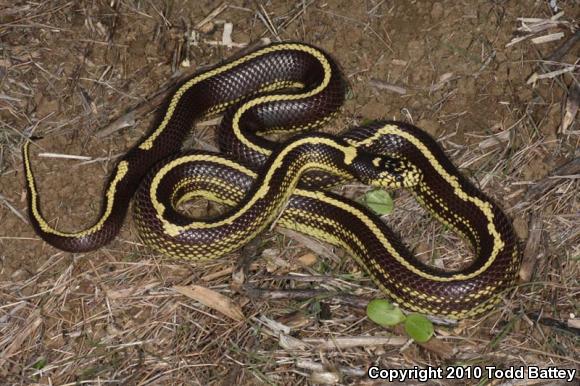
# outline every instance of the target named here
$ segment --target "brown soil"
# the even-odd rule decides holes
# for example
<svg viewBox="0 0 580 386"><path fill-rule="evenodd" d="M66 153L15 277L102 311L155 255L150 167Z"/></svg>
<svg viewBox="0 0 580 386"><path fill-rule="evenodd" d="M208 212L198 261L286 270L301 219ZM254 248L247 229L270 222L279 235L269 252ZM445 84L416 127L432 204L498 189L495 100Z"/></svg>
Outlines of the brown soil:
<svg viewBox="0 0 580 386"><path fill-rule="evenodd" d="M552 15L545 1L498 2L352 1L339 0L290 2L275 0L267 2L233 1L203 27L194 27L221 4L213 1L153 2L104 1L90 2L47 1L0 4L0 375L1 384L110 384L272 384L369 382L363 370L374 364L384 368L452 364L514 366L534 365L579 368L578 333L566 325L578 322L578 270L580 228L577 174L559 177L549 190L533 195L533 187L577 155L580 129L576 121L564 131L559 128L567 109L566 99L578 77L577 45L555 61L544 60L575 33L580 9L576 1L558 2L565 13L556 25L531 37L561 32L565 35L557 42L534 44L530 39L505 47L518 33L519 17L549 19ZM265 317L291 326L291 336L301 340L396 334L404 336L400 330L385 330L368 321L360 304L381 294L348 256L329 258L318 252L314 257L303 243L273 231L264 235L256 253L266 257L255 261L245 280L253 287L282 291L297 288L315 291L337 290L358 301L266 299L241 292L229 273L204 282L203 277L232 267L239 255L204 263L170 261L142 245L129 219L116 241L94 253L74 254L57 251L38 238L27 222L20 149L26 136L43 137L33 145L33 161L46 218L61 230L75 230L91 224L99 208L103 183L116 160L150 128L152 113L137 115L137 124L97 137L104 127L173 82L171 78L218 62L238 50L220 45L224 22L233 23L233 43L250 43L262 38L307 41L333 54L351 83L352 93L337 119L325 131L337 132L369 119L386 118L410 121L436 137L457 166L505 209L527 246L521 286L506 296L502 306L481 318L436 328L438 338L426 345L370 346L332 350L287 348L264 322ZM464 248L456 249L457 238L428 217L406 193L396 193L395 212L385 219L425 261L451 269L465 263ZM203 285L231 298L246 316L239 323L175 291L174 286ZM193 137L202 144L213 144L213 127L197 127ZM528 84L528 77L575 65L575 69ZM91 162L37 156L42 152L87 156ZM287 279L288 272L329 277L325 282ZM404 93L391 91L393 85L404 89Z"/></svg>

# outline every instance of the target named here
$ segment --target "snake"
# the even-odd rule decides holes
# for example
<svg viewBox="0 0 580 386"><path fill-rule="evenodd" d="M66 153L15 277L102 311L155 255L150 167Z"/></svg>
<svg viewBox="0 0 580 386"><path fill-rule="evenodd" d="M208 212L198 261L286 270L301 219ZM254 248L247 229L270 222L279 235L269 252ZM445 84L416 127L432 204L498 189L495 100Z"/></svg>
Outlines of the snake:
<svg viewBox="0 0 580 386"><path fill-rule="evenodd" d="M121 228L131 203L139 237L151 248L172 258L198 260L219 257L239 249L273 224L300 232L345 250L366 272L377 286L397 304L407 310L453 319L474 317L494 308L514 285L522 256L520 244L509 219L499 206L459 172L435 140L424 131L408 123L388 120L378 121L352 128L339 136L316 131L338 114L350 87L339 66L328 53L310 44L295 42L280 42L255 49L193 75L178 86L162 107L151 130L117 162L105 186L100 213L94 224L80 231L67 232L56 229L43 217L38 190L30 160L30 140L23 145L23 159L29 218L35 232L52 247L71 252L86 252L100 248L115 238ZM408 190L433 217L467 241L472 247L475 258L465 267L455 271L444 270L420 261L382 219L363 205L334 192L332 188L353 180L375 187ZM220 151L182 150L182 145L195 120L222 115L217 134ZM226 211L210 218L191 218L179 209L181 204L197 196L226 205ZM278 143L269 138L287 131L295 134Z"/></svg>

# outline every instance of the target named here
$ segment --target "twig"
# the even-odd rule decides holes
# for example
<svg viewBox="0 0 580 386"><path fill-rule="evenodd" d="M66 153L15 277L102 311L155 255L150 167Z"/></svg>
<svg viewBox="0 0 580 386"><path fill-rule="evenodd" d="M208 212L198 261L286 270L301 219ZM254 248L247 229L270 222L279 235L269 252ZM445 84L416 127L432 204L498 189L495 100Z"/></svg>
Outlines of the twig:
<svg viewBox="0 0 580 386"><path fill-rule="evenodd" d="M247 275L251 268L251 265L258 255L259 257L258 249L262 241L260 235L252 240L242 248L240 252L240 256L237 261L232 273L233 282L232 285L235 285L237 290L245 281Z"/></svg>
<svg viewBox="0 0 580 386"><path fill-rule="evenodd" d="M180 77L167 83L144 101L138 104L129 111L118 117L113 120L102 129L94 135L98 138L103 138L108 136L125 127L131 126L135 124L136 119L143 117L156 109L164 101L177 85L189 78L197 71L192 68L188 68Z"/></svg>
<svg viewBox="0 0 580 386"><path fill-rule="evenodd" d="M579 30L567 40L550 55L546 60L550 62L556 62L560 60L567 52L571 50L574 46L580 39L580 30Z"/></svg>
<svg viewBox="0 0 580 386"><path fill-rule="evenodd" d="M325 298L331 298L336 299L343 296L334 291L316 290L315 289L309 290L294 289L288 290L271 290L259 288L244 284L243 289L246 295L252 298L259 299L269 299L273 300L284 299L296 299L300 300L309 299L320 297Z"/></svg>
<svg viewBox="0 0 580 386"><path fill-rule="evenodd" d="M541 256L538 255L538 249L540 245L541 238L543 231L543 218L542 213L533 213L529 221L529 235L524 252L524 258L519 272L519 276L525 283L530 281L535 270L535 267L537 262Z"/></svg>
<svg viewBox="0 0 580 386"><path fill-rule="evenodd" d="M542 44L554 41L559 40L564 37L564 33L562 32L557 32L559 33L554 33L546 35L544 35L534 38L531 39L531 42L535 44Z"/></svg>
<svg viewBox="0 0 580 386"><path fill-rule="evenodd" d="M7 198L1 194L0 195L0 201L3 202L6 207L10 210L19 218L25 223L28 224L28 222L25 216L9 202Z"/></svg>
<svg viewBox="0 0 580 386"><path fill-rule="evenodd" d="M555 177L576 175L580 174L580 157L576 157L567 163L555 169L547 176L542 179L535 184L528 190L525 196L527 200L534 200L545 194L556 186L563 180Z"/></svg>
<svg viewBox="0 0 580 386"><path fill-rule="evenodd" d="M184 82L198 72L206 68L204 67L195 68L191 67L186 69L180 76L168 82L150 96L144 101L138 104L127 112L109 122L103 129L96 133L96 138L103 138L108 136L125 127L133 126L136 120L150 113L159 107L174 90L177 85ZM250 44L244 49L233 55L232 59L242 56L249 51L269 43L269 39L262 39Z"/></svg>
<svg viewBox="0 0 580 386"><path fill-rule="evenodd" d="M543 317L539 312L531 312L527 314L529 318L538 323L542 324L546 326L551 327L569 332L575 335L580 336L580 329L573 327L569 327L568 323L555 319L547 317Z"/></svg>
<svg viewBox="0 0 580 386"><path fill-rule="evenodd" d="M558 131L564 134L569 134L568 128L569 129L573 123L578 112L580 104L580 84L577 82L573 82L570 86L567 94L564 116Z"/></svg>
<svg viewBox="0 0 580 386"><path fill-rule="evenodd" d="M405 95L407 93L407 89L403 87L391 84L384 81L377 79L373 78L369 80L369 85L374 88L381 90L385 90L393 92L401 95Z"/></svg>
<svg viewBox="0 0 580 386"><path fill-rule="evenodd" d="M198 30L206 24L208 23L216 17L227 8L228 8L228 4L227 3L223 3L211 11L208 15L194 26L194 29Z"/></svg>
<svg viewBox="0 0 580 386"><path fill-rule="evenodd" d="M272 22L268 14L262 4L260 2L259 7L260 8L257 12L258 16L260 19L264 24L268 30L277 41L281 41L278 32L276 28Z"/></svg>
<svg viewBox="0 0 580 386"><path fill-rule="evenodd" d="M73 155L58 153L54 153L45 152L37 154L40 157L50 158L69 159L85 161L89 161L93 159L92 158L87 156Z"/></svg>
<svg viewBox="0 0 580 386"><path fill-rule="evenodd" d="M318 363L307 360L298 360L296 363L296 367L318 372L324 372L328 371L323 364ZM339 372L349 376L357 376L361 377L366 375L366 370L362 369L340 366L336 368Z"/></svg>
<svg viewBox="0 0 580 386"><path fill-rule="evenodd" d="M573 66L568 66L564 68L557 70L541 74L537 74L537 72L536 72L529 77L526 83L529 84L535 84L538 80L550 78L554 78L565 73L572 72L576 69L576 66L571 65Z"/></svg>
<svg viewBox="0 0 580 386"><path fill-rule="evenodd" d="M317 290L304 290L300 289L282 290L272 290L252 287L254 286L246 284L243 288L245 294L251 298L260 299L269 299L273 300L284 299L307 300L314 298L322 298L331 300L336 303L346 305L360 309L365 309L369 301L369 299L344 293L339 293L335 291Z"/></svg>
<svg viewBox="0 0 580 386"><path fill-rule="evenodd" d="M327 350L342 349L356 347L369 347L381 345L400 346L404 345L410 338L403 336L393 336L389 337L379 336L358 336L356 337L336 337L331 340L328 340L316 338L308 338L302 339L304 342L310 344L319 349Z"/></svg>
<svg viewBox="0 0 580 386"><path fill-rule="evenodd" d="M302 244L308 248L316 254L330 259L336 262L340 262L340 258L334 251L334 247L331 245L316 239L307 236L301 233L285 228L279 227L275 229L280 233Z"/></svg>
<svg viewBox="0 0 580 386"><path fill-rule="evenodd" d="M543 66L545 62L547 68L550 70L556 68L548 63L557 62L564 56L577 44L580 39L580 30L577 31L551 54L539 65ZM531 79L536 79L539 75L539 68L534 73L529 76L527 82L529 83Z"/></svg>
<svg viewBox="0 0 580 386"><path fill-rule="evenodd" d="M310 2L301 6L298 12L290 18L285 21L280 25L277 28L278 31L283 31L300 16L305 13L306 9L316 1L317 0L311 0Z"/></svg>

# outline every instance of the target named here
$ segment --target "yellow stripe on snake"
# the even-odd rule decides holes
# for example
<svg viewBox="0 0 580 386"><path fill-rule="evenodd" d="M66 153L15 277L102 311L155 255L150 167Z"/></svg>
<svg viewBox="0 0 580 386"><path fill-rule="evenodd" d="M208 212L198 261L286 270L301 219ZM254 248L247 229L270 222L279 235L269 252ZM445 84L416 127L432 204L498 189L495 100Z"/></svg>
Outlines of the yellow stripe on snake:
<svg viewBox="0 0 580 386"><path fill-rule="evenodd" d="M271 132L315 129L331 119L343 103L346 86L338 67L329 55L310 45L299 43L279 43L262 48L198 74L179 86L164 108L153 130L125 155L114 169L106 187L100 215L94 225L82 231L69 233L54 229L42 216L37 188L31 169L28 142L23 150L30 219L37 233L54 247L73 252L94 250L111 241L118 233L132 197L137 226L142 240L153 248L172 257L190 259L214 258L238 249L265 229L275 220L281 226L299 231L347 250L383 291L404 308L451 318L471 317L489 309L498 302L503 291L512 286L521 260L520 248L509 220L497 205L490 200L457 171L434 140L420 129L406 123L385 121L351 129L340 137L319 133L302 133L281 144L271 142L263 136ZM470 266L456 272L447 272L424 264L415 258L386 225L366 208L324 189L352 179L377 187L409 189L421 204L436 218L461 235L472 244L476 258ZM197 118L225 113L219 131L220 154L200 151L180 152L182 143ZM216 218L203 220L189 218L176 209L179 203L196 195L231 206L228 211Z"/></svg>

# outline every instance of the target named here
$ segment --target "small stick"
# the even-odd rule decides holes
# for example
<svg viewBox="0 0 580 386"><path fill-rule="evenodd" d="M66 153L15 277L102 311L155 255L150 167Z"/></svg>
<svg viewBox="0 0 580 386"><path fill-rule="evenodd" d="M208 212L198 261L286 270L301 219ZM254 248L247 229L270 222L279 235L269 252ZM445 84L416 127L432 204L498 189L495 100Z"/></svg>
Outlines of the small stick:
<svg viewBox="0 0 580 386"><path fill-rule="evenodd" d="M244 292L249 298L260 299L275 300L284 299L307 300L315 298L322 298L330 300L334 303L346 305L358 309L366 309L369 299L364 298L344 293L339 293L335 291L317 290L304 290L300 289L284 290L273 290L258 288L246 284L242 287Z"/></svg>
<svg viewBox="0 0 580 386"><path fill-rule="evenodd" d="M561 75L565 73L572 72L574 71L576 66L569 66L562 69L557 70L541 74L539 74L536 72L531 76L527 80L526 84L535 84L535 82L541 79L552 78Z"/></svg>
<svg viewBox="0 0 580 386"><path fill-rule="evenodd" d="M259 236L252 240L241 249L239 258L237 260L234 268L232 273L232 277L233 281L232 286L238 287L234 289L239 289L244 283L246 279L247 275L251 268L251 265L258 255L258 248L262 241Z"/></svg>
<svg viewBox="0 0 580 386"><path fill-rule="evenodd" d="M208 23L216 17L227 8L228 8L228 4L226 3L222 3L208 14L204 19L197 23L194 27L194 29L198 30L206 24Z"/></svg>
<svg viewBox="0 0 580 386"><path fill-rule="evenodd" d="M25 216L9 202L7 198L0 194L0 201L2 201L6 207L10 210L19 218L25 223L28 224L28 222Z"/></svg>
<svg viewBox="0 0 580 386"><path fill-rule="evenodd" d="M529 282L534 272L537 261L543 256L538 254L538 250L543 232L543 218L542 213L535 213L530 216L529 225L529 235L525 247L523 260L519 272L520 279L525 282Z"/></svg>
<svg viewBox="0 0 580 386"><path fill-rule="evenodd" d="M328 282L334 279L333 277L329 276L312 276L310 275L306 276L289 274L290 275L284 275L272 277L272 280L292 280L302 282Z"/></svg>
<svg viewBox="0 0 580 386"><path fill-rule="evenodd" d="M311 290L302 290L298 289L286 290L270 290L252 287L248 285L244 285L243 290L249 297L259 299L269 299L273 300L284 299L297 299L299 300L310 299L318 297L331 297L335 299L342 295L340 295L333 291Z"/></svg>
<svg viewBox="0 0 580 386"><path fill-rule="evenodd" d="M531 39L532 43L537 44L541 44L558 40L565 36L563 32L557 32L559 33L554 33L537 37Z"/></svg>
<svg viewBox="0 0 580 386"><path fill-rule="evenodd" d="M281 41L278 32L272 22L263 5L259 3L259 7L262 11L258 10L258 16L272 35L276 38L277 41Z"/></svg>
<svg viewBox="0 0 580 386"><path fill-rule="evenodd" d="M158 108L174 90L177 84L180 84L190 78L195 74L207 67L202 67L196 68L192 67L188 68L178 77L170 81L155 92L144 101L138 104L129 111L116 118L111 121L102 129L96 133L96 138L103 138L112 134L125 127L131 126L135 124L136 119L143 117ZM262 39L250 44L244 49L233 55L232 59L242 56L246 53L254 49L269 43L270 39Z"/></svg>
<svg viewBox="0 0 580 386"><path fill-rule="evenodd" d="M314 362L307 360L299 360L295 363L297 367L313 371L319 372L328 371L323 364ZM365 376L367 373L365 369L354 368L342 366L339 366L335 369L342 373L349 376Z"/></svg>
<svg viewBox="0 0 580 386"><path fill-rule="evenodd" d="M401 346L408 342L410 338L403 336L393 336L389 337L381 336L355 336L351 337L335 337L331 340L327 340L318 338L305 338L301 340L321 350L331 350L358 347L369 347L385 345L394 346Z"/></svg>
<svg viewBox="0 0 580 386"><path fill-rule="evenodd" d="M569 87L568 94L566 99L565 110L558 132L565 134L569 133L568 129L574 121L579 109L580 105L580 86L577 82L573 82Z"/></svg>
<svg viewBox="0 0 580 386"><path fill-rule="evenodd" d="M547 317L543 317L540 313L536 312L531 312L527 314L530 319L536 322L544 325L550 327L567 331L577 336L580 336L580 329L570 326L566 322L559 320Z"/></svg>
<svg viewBox="0 0 580 386"><path fill-rule="evenodd" d="M234 272L234 267L229 267L219 271L205 275L200 278L201 281L207 282L223 277L230 275ZM255 271L259 269L259 265L255 263L251 264L249 268L251 271Z"/></svg>
<svg viewBox="0 0 580 386"><path fill-rule="evenodd" d="M192 68L188 68L181 76L174 80L169 82L144 101L138 104L129 111L116 118L94 135L98 138L103 138L108 136L123 128L134 124L136 119L144 116L155 110L167 97L176 85L191 77L196 71Z"/></svg>
<svg viewBox="0 0 580 386"><path fill-rule="evenodd" d="M580 39L580 29L573 35L563 43L549 56L539 66L540 68L545 65L548 69L552 70L554 67L548 63L553 62L557 62L571 50L576 44ZM533 74L528 77L528 82L532 79L537 79L539 70L536 70Z"/></svg>
<svg viewBox="0 0 580 386"><path fill-rule="evenodd" d="M283 31L300 16L305 13L306 9L317 0L313 0L308 3L309 4L304 4L301 6L299 11L295 13L292 17L288 19L284 22L278 27L278 31ZM261 35L265 35L266 31Z"/></svg>
<svg viewBox="0 0 580 386"><path fill-rule="evenodd" d="M377 79L373 78L369 80L369 85L374 88L381 90L385 90L393 92L401 95L405 95L407 92L406 88L388 83L384 81Z"/></svg>
<svg viewBox="0 0 580 386"><path fill-rule="evenodd" d="M546 61L555 62L560 60L567 52L571 50L574 46L580 39L580 30L579 30L573 35L559 47L546 59Z"/></svg>
<svg viewBox="0 0 580 386"><path fill-rule="evenodd" d="M553 177L566 176L575 176L580 174L580 157L576 157L565 164L555 169L545 177L539 181L526 192L526 200L535 200L546 193L560 183L561 183L562 179Z"/></svg>
<svg viewBox="0 0 580 386"><path fill-rule="evenodd" d="M92 158L87 156L73 155L58 153L54 153L45 152L37 154L40 157L50 158L69 159L85 161L89 161L93 159Z"/></svg>

